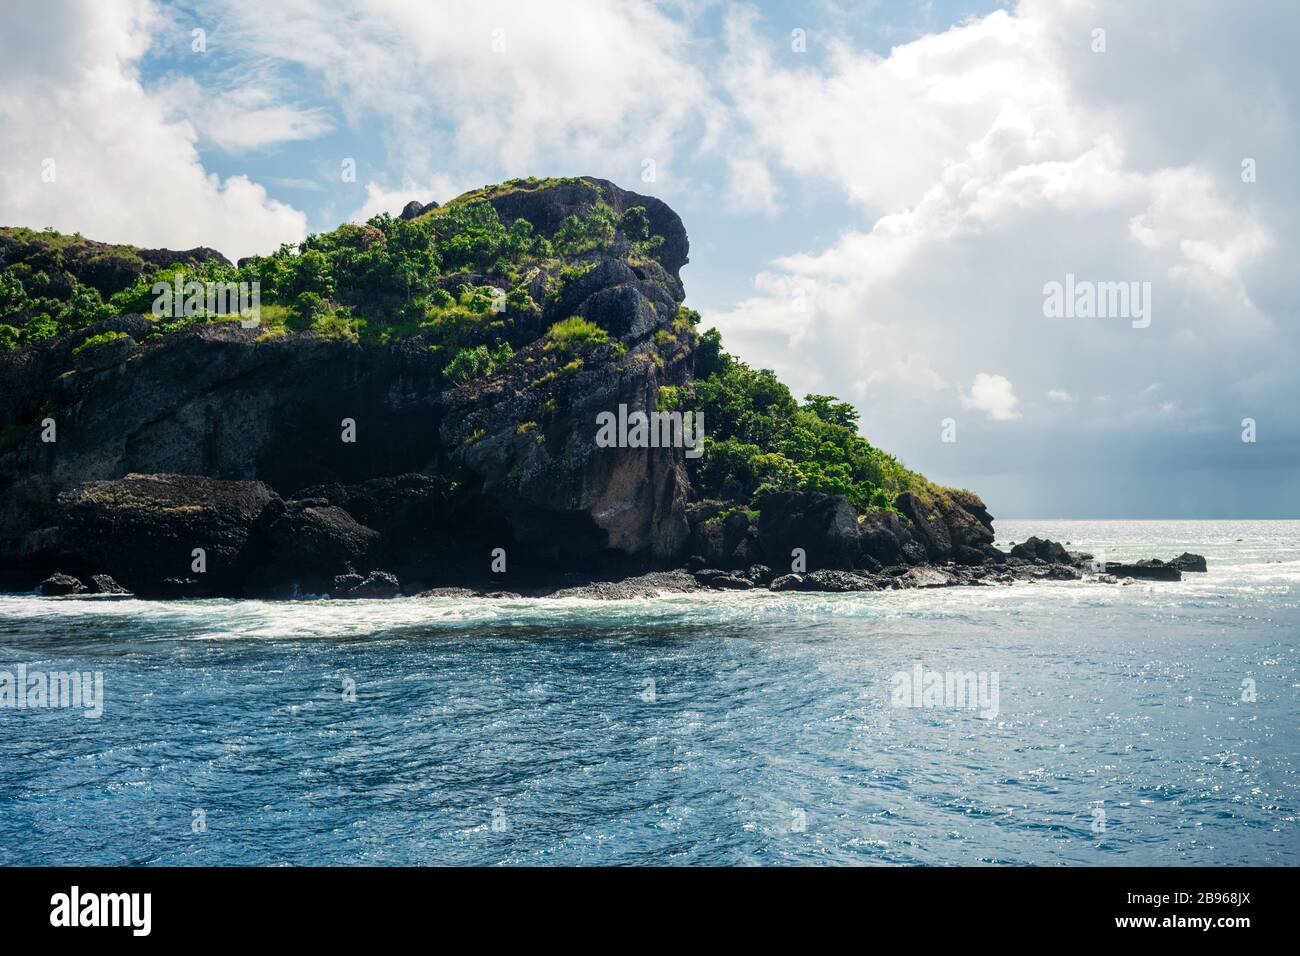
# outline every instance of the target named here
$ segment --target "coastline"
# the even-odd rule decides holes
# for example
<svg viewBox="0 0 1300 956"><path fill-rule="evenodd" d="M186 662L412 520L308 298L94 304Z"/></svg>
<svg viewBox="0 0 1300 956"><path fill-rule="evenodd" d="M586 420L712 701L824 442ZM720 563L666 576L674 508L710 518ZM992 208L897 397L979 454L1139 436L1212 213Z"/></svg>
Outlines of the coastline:
<svg viewBox="0 0 1300 956"><path fill-rule="evenodd" d="M509 579L433 587L407 593L397 590L357 590L340 595L300 592L282 600L432 598L495 599L582 598L601 600L629 600L671 595L734 591L837 593L1006 585L1044 581L1067 581L1132 584L1139 580L1178 581L1184 572L1202 573L1207 569L1203 556L1186 553L1168 562L1155 559L1126 563L1116 562L1098 563L1090 553L1065 552L1067 559L1056 561L1007 555L1002 562L971 566L954 563L901 565L883 569L879 574L864 570L818 570L780 574L761 564L740 572L712 568L652 570L618 576L595 577L571 572L516 582ZM11 591L6 593L56 597L130 597L164 601L186 599L181 596L136 595L124 589L103 588L104 575L96 575L96 586L88 589L78 578L60 573L53 576L33 592ZM1042 540L1043 551L1051 552L1058 545Z"/></svg>

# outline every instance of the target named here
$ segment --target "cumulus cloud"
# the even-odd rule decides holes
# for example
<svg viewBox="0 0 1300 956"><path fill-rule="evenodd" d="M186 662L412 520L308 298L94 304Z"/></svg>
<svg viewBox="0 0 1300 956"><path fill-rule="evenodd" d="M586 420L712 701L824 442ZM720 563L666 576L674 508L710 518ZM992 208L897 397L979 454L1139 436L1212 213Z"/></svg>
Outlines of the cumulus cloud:
<svg viewBox="0 0 1300 956"><path fill-rule="evenodd" d="M350 121L381 118L392 174L422 182L452 166L486 176L539 174L549 168L597 172L626 182L640 176L651 159L656 181L672 183L675 150L686 133L706 139L720 119L706 79L690 58L693 38L683 24L646 0L556 0L544 4L473 0L432 3L370 0L348 7L317 0L268 5L260 0L223 0L217 5L227 42L251 61L276 63L307 71L324 86Z"/></svg>
<svg viewBox="0 0 1300 956"><path fill-rule="evenodd" d="M1021 413L1017 409L1019 402L1011 382L1004 376L996 374L978 373L973 380L969 394L962 393L961 402L964 407L984 412L994 421L1008 421L1022 418Z"/></svg>
<svg viewBox="0 0 1300 956"><path fill-rule="evenodd" d="M1136 475L1156 447L1182 447L1228 428L1247 389L1255 400L1295 407L1296 383L1260 371L1294 362L1297 339L1286 323L1297 307L1294 285L1284 289L1285 257L1300 252L1295 197L1286 193L1284 177L1269 184L1242 182L1240 156L1266 152L1281 160L1300 148L1293 112L1279 90L1296 87L1295 67L1261 66L1252 50L1275 48L1275 35L1296 29L1297 12L1275 4L1250 19L1201 3L1180 10L1173 33L1168 14L1110 1L1064 4L1024 0L1014 12L1003 11L900 45L883 57L832 39L819 64L793 63L761 38L752 12L731 17L725 81L746 135L746 149L811 188L831 184L860 209L863 221L824 246L777 258L755 278L755 296L708 313L737 351L802 383L862 400L864 431L914 466L982 487L993 497L1021 489L1006 472L1033 469L1040 485L1073 483L1084 449L1093 448L1091 469L1121 457ZM1096 281L1150 281L1155 318L1150 328L1133 328L1127 320L1047 318L1041 289L1069 274ZM958 448L945 448L912 421L950 412L954 402L987 413L989 422L1024 417L1022 428L966 431ZM1137 408L1119 401L1072 408L1057 396L1080 392L1136 395L1158 369L1166 378L1166 402ZM798 288L815 294L816 310L797 315L789 305ZM1056 408L1016 402L1012 379L1028 394L1048 394ZM1110 52L1091 53L1091 29L1105 22ZM923 373L910 384L896 374L901 356ZM1097 508L1098 481L1071 490Z"/></svg>
<svg viewBox="0 0 1300 956"><path fill-rule="evenodd" d="M299 240L306 232L306 218L300 211L270 198L263 187L244 176L219 177L206 171L196 149L197 132L190 123L170 117L166 98L152 95L141 83L138 66L163 23L161 12L143 0L71 0L19 6L5 11L5 29L0 35L0 188L0 222L75 231L97 239L182 248L210 244L232 257L271 250L281 242Z"/></svg>
<svg viewBox="0 0 1300 956"><path fill-rule="evenodd" d="M323 107L298 107L281 101L277 92L257 85L246 85L227 90L207 91L193 77L180 77L157 91L156 95L175 115L183 117L204 137L226 152L240 153L285 143L313 139L333 129L333 121Z"/></svg>
<svg viewBox="0 0 1300 956"><path fill-rule="evenodd" d="M1025 509L1059 513L1065 500L1097 513L1113 513L1103 496L1118 495L1136 511L1174 501L1149 480L1196 458L1203 500L1222 501L1223 474L1261 476L1250 500L1284 500L1300 468L1248 468L1234 426L1243 416L1268 417L1270 441L1300 443L1300 380L1296 379L1300 202L1291 170L1300 145L1294 102L1300 74L1291 50L1300 12L1281 0L1263 0L1246 17L1223 5L1033 0L902 42L883 54L857 47L831 17L809 32L810 55L792 55L786 35L748 6L581 0L547 3L284 0L212 0L178 26L176 9L139 0L71 1L8 10L0 47L0 220L156 245L213 244L234 257L302 237L307 221L248 177L207 171L196 147L252 161L296 148L304 161L272 168L261 181L319 200L316 215L359 219L515 175L595 173L671 200L696 239L688 289L720 289L715 273L743 262L750 289L715 297L704 312L745 360L776 369L796 392L837 393L860 403L864 432L912 466ZM1126 320L1048 318L1042 288L1069 275L1098 282L1150 282L1154 321L1144 329ZM195 15L210 27L215 70L146 82L150 44L169 32L185 37ZM304 152L311 140L357 137L365 184L341 202L302 173L316 165L337 178L337 156ZM946 444L916 424L965 410L961 442ZM1091 51L1092 29L1107 28L1108 52ZM57 162L55 183L40 179L45 158ZM1158 377L1159 397L1142 390Z"/></svg>

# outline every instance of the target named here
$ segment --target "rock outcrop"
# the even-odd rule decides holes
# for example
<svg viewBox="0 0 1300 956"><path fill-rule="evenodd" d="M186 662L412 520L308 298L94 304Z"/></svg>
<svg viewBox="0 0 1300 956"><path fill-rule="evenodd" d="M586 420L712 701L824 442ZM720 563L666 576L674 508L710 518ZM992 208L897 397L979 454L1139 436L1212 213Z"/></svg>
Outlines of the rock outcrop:
<svg viewBox="0 0 1300 956"><path fill-rule="evenodd" d="M1205 556L1185 552L1170 560L1170 564L1176 567L1182 572L1204 573L1208 570Z"/></svg>
<svg viewBox="0 0 1300 956"><path fill-rule="evenodd" d="M1105 573L1120 578L1128 577L1164 581L1181 581L1181 570L1172 564L1168 564L1158 559L1149 559L1130 563L1118 562L1107 562L1105 566Z"/></svg>
<svg viewBox="0 0 1300 956"><path fill-rule="evenodd" d="M690 257L686 228L667 204L598 179L512 180L440 204L411 201L398 218L338 229L341 271L380 247L387 253L415 234L424 258L415 294L401 271L353 288L346 306L287 280L279 308L294 311L294 324L248 329L233 321L162 322L137 314L72 321L51 337L29 336L31 310L4 314L24 327L24 347L0 352L0 580L53 595L131 592L145 596L381 597L467 587L502 595L535 586L568 594L601 577L636 581L592 585L602 597L699 588L839 592L1078 577L1081 560L1057 543L1031 538L1006 555L993 546L992 518L976 494L932 485L913 473L891 485L892 502L862 513L843 495L807 491L717 490L752 501L694 501L682 443L598 442L598 415L651 416L692 395L700 343L678 274ZM167 265L229 266L214 250L145 250L0 229L0 265L49 276L42 293L58 299L85 285L107 299ZM1192 554L1171 562L1115 566L1111 573L1172 578L1205 565ZM853 501L882 501L859 460ZM352 308L383 316L382 334L360 335ZM490 225L500 246L472 247ZM327 291L332 284L318 275L305 285ZM266 260L240 262L256 271Z"/></svg>
<svg viewBox="0 0 1300 956"><path fill-rule="evenodd" d="M667 205L599 180L565 180L553 185L492 191L484 196L506 226L523 217L545 235L602 203L618 214L640 205L660 243L655 259L617 243L570 258L572 275L531 274L539 312L515 324L513 357L460 384L444 379L441 359L419 334L370 345L298 331L271 337L233 322L202 324L160 336L148 317L131 315L105 320L41 346L0 353L0 570L33 586L51 572L107 573L140 594L281 594L291 579L302 592L328 592L339 575L383 572L427 586L487 573L493 549L501 548L514 569L604 570L668 565L685 556L689 486L682 448L598 447L596 417L601 412L656 410L664 387L689 389L694 333L677 316L684 294L677 272L689 255L685 228ZM110 294L133 282L149 264L205 260L210 250L175 253L104 246L78 259L76 278ZM545 339L546 328L573 315L601 326L608 339L571 349ZM10 240L0 255L41 261L42 250ZM120 331L124 337L78 351L88 337ZM193 549L206 548L207 570L191 571ZM439 209L435 203L405 210L412 219ZM484 276L452 275L445 283L491 281ZM57 431L52 440L41 440L46 421Z"/></svg>

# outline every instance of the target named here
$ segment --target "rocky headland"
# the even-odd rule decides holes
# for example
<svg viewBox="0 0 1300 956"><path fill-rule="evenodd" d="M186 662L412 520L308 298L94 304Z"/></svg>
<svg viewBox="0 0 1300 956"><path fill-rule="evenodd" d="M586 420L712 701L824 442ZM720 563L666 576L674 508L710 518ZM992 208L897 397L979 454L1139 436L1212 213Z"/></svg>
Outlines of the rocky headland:
<svg viewBox="0 0 1300 956"><path fill-rule="evenodd" d="M794 399L775 377L726 354L715 331L701 333L679 276L690 250L684 225L666 204L597 179L513 180L439 204L411 202L399 217L380 216L235 265L213 250L146 250L19 228L0 229L0 588L58 594L130 592L151 597L378 598L398 595L541 594L622 597L695 590L852 591L1105 577L1173 580L1206 567L1197 555L1099 567L1092 557L1034 537L1005 551L994 547L993 520L977 494L932 484L857 434L857 411L827 395ZM671 441L599 440L601 415L662 422ZM213 307L212 285L241 284L260 290L257 321ZM703 412L702 433L691 436L688 412Z"/></svg>

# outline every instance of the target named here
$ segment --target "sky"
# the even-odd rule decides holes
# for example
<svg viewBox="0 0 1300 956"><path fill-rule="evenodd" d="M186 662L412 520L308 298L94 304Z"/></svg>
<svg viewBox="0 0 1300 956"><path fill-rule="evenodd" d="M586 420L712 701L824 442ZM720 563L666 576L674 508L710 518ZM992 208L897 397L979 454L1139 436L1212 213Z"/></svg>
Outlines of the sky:
<svg viewBox="0 0 1300 956"><path fill-rule="evenodd" d="M933 480L978 491L995 516L1022 518L1300 518L1300 285L1300 125L1300 5L1289 1L1089 0L816 0L806 3L721 3L708 0L548 0L544 3L284 0L9 0L0 34L0 224L78 231L89 238L175 248L212 245L234 260L338 225L516 176L595 175L667 201L683 218L692 242L686 298L741 359L776 371L795 393L835 393L860 407L863 434ZM1101 289L1099 309L1050 307L1053 282L1079 296Z"/></svg>

